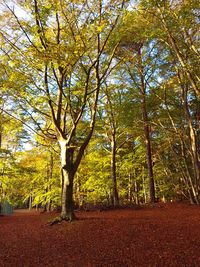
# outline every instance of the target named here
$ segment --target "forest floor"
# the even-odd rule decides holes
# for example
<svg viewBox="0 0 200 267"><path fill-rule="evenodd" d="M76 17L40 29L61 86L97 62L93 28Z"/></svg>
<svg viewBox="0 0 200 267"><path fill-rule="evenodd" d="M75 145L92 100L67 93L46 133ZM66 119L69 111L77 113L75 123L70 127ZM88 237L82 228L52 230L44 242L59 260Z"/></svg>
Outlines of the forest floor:
<svg viewBox="0 0 200 267"><path fill-rule="evenodd" d="M49 226L48 221L57 215L51 214L35 212L16 212L11 216L0 216L0 266L9 267L44 267L48 266L53 267L141 267L145 266L152 267L200 267L200 207L187 204L171 204L158 204L153 207L149 206L138 209L127 209L121 210L78 212L76 214L79 220L71 223L65 222L57 225Z"/></svg>

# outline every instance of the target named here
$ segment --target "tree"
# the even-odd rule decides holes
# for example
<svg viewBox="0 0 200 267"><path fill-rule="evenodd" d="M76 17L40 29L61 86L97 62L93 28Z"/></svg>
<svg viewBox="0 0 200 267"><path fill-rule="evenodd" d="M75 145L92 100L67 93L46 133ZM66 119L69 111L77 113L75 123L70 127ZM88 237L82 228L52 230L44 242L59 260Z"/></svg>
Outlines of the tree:
<svg viewBox="0 0 200 267"><path fill-rule="evenodd" d="M150 93L152 81L154 78L156 69L155 67L157 58L156 57L156 53L154 47L154 43L152 39L149 35L149 25L144 26L146 21L143 17L143 13L139 14L135 13L127 13L124 19L124 24L128 26L128 34L124 35L124 38L122 38L121 46L121 50L119 50L119 56L122 56L124 62L123 66L127 72L129 76L129 78L132 82L132 86L138 89L140 94L141 111L143 120L143 126L144 140L146 148L146 153L147 165L149 180L150 200L152 203L155 202L155 190L153 170L152 153L151 142L150 119L148 109L147 98ZM136 38L129 38L133 33ZM141 30L146 27L145 31Z"/></svg>
<svg viewBox="0 0 200 267"><path fill-rule="evenodd" d="M13 86L14 92L10 95L11 99L27 119L36 126L36 131L41 135L56 139L60 147L62 183L62 206L61 219L74 220L73 203L73 187L74 177L92 135L94 128L99 94L102 84L113 68L113 56L118 45L118 40L111 39L123 11L124 1L97 1L90 2L80 1L56 1L52 4L50 0L44 3L34 0L34 2L27 3L24 8L31 15L19 18L12 7L5 3L3 5L11 20L1 32L3 40L2 51L10 64L7 71L6 86Z"/></svg>
<svg viewBox="0 0 200 267"><path fill-rule="evenodd" d="M110 155L110 169L112 184L112 195L114 207L119 205L119 196L117 182L117 154L120 148L127 142L130 137L127 132L127 126L124 122L125 116L124 110L125 112L127 102L126 101L126 93L124 92L124 88L120 88L117 83L117 81L114 81L114 75L112 76L113 81L108 84L105 84L104 89L104 94L101 101L100 122L99 122L103 130L97 132L101 136L105 143L101 145ZM128 115L126 112L126 116Z"/></svg>

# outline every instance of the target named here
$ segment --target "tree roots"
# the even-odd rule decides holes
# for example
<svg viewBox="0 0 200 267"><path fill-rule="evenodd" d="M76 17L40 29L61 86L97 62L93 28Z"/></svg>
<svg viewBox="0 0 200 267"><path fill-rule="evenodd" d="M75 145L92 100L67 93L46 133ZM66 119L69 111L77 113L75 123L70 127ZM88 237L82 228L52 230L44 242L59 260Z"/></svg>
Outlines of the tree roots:
<svg viewBox="0 0 200 267"><path fill-rule="evenodd" d="M60 224L64 221L66 221L71 222L76 220L77 218L74 216L67 216L67 215L65 216L61 215L49 221L49 225L51 226L56 224Z"/></svg>

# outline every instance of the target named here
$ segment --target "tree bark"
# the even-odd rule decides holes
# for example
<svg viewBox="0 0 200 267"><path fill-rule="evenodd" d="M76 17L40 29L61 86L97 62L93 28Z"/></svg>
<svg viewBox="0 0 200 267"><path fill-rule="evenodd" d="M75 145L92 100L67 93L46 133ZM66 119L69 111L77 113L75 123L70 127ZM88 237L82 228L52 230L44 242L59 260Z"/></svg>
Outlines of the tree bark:
<svg viewBox="0 0 200 267"><path fill-rule="evenodd" d="M134 184L135 198L135 202L138 206L139 202L138 189L137 179L136 181L135 179Z"/></svg>
<svg viewBox="0 0 200 267"><path fill-rule="evenodd" d="M144 175L142 175L142 179L143 191L144 199L144 203L147 203L147 195L146 191L145 180Z"/></svg>
<svg viewBox="0 0 200 267"><path fill-rule="evenodd" d="M0 126L0 150L2 146L2 138L1 125Z"/></svg>
<svg viewBox="0 0 200 267"><path fill-rule="evenodd" d="M118 206L119 204L119 199L117 185L116 168L116 145L115 134L112 135L111 146L111 172L112 182L112 186L113 202L114 206Z"/></svg>
<svg viewBox="0 0 200 267"><path fill-rule="evenodd" d="M131 203L132 201L132 176L130 172L128 176L129 177L128 182L128 202Z"/></svg>
<svg viewBox="0 0 200 267"><path fill-rule="evenodd" d="M59 142L61 150L61 166L62 184L61 205L61 217L63 220L67 220L71 221L75 219L74 209L73 196L73 192L74 174L75 176L74 168L73 157L74 149L71 147L67 147L67 141L65 140L59 140Z"/></svg>
<svg viewBox="0 0 200 267"><path fill-rule="evenodd" d="M73 173L69 173L68 171L68 173L64 175L63 183L62 188L61 205L61 217L62 219L71 221L75 219L74 209L73 196L73 184L74 178Z"/></svg>
<svg viewBox="0 0 200 267"><path fill-rule="evenodd" d="M183 97L182 95L186 118L189 130L190 149L192 157L192 161L195 179L195 184L197 195L195 198L195 199L198 205L199 204L199 200L198 200L200 188L199 182L200 184L200 164L198 156L198 150L197 137L195 133L195 131L193 127L192 120L189 109L188 105L187 94L187 89L182 88L183 90Z"/></svg>
<svg viewBox="0 0 200 267"><path fill-rule="evenodd" d="M146 107L146 98L144 94L142 92L142 97L141 101L143 114L144 130L144 133L146 149L146 154L148 171L149 181L150 200L151 204L155 202L155 194L154 177L153 172L152 155L151 148L150 133L149 128L148 117Z"/></svg>
<svg viewBox="0 0 200 267"><path fill-rule="evenodd" d="M185 181L186 187L188 187L190 199L190 203L191 201L192 205L195 201L197 205L198 204L199 204L198 196L198 192L197 192L195 187L194 184L188 165L186 158L186 154L185 147L183 140L180 138L181 147L183 156L184 163L186 171L186 175L185 175L186 177L184 181Z"/></svg>
<svg viewBox="0 0 200 267"><path fill-rule="evenodd" d="M142 55L141 48L139 48L138 52L139 62L139 66L140 80L141 84L140 87L141 103L141 107L143 116L144 130L144 136L146 148L146 155L148 172L149 180L149 188L150 198L150 202L153 203L155 202L155 189L154 180L153 169L152 158L151 143L150 136L149 123L147 110L146 99L146 90L144 74L143 66L142 61Z"/></svg>
<svg viewBox="0 0 200 267"><path fill-rule="evenodd" d="M32 208L32 195L30 195L29 198L29 210L33 209Z"/></svg>

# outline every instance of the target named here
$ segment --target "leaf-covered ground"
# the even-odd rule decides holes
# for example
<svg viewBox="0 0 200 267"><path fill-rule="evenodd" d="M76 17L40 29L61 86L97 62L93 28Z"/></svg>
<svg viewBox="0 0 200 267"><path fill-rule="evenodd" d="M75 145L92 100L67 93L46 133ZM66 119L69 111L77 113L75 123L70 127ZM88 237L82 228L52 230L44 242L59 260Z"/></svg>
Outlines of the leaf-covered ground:
<svg viewBox="0 0 200 267"><path fill-rule="evenodd" d="M71 223L65 222L59 225L48 226L47 221L55 215L49 214L42 214L34 212L17 212L12 216L6 216L0 217L0 266L11 267L24 266L39 267L44 267L48 266L55 267L125 267L131 266L165 267L169 266L186 267L196 267L200 266L200 207L184 204L167 204L154 207L147 207L139 209L119 210L105 211L77 212L78 221Z"/></svg>

